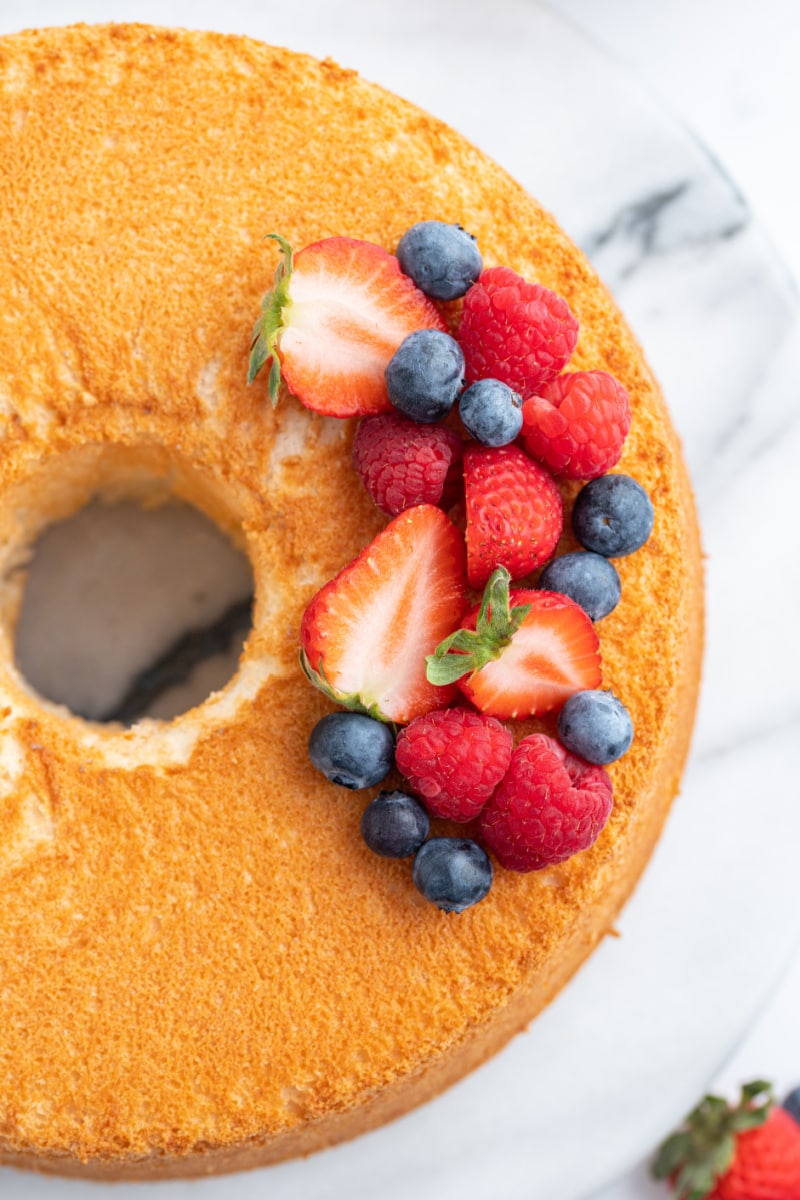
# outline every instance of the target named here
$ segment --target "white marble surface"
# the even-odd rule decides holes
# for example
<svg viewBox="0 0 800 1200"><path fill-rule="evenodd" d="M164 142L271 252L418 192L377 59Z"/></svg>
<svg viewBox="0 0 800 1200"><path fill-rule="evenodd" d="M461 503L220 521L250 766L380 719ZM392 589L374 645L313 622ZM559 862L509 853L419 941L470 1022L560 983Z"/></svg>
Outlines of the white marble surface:
<svg viewBox="0 0 800 1200"><path fill-rule="evenodd" d="M709 559L709 639L706 682L692 761L681 800L641 887L621 920L622 939L608 942L544 1017L497 1059L434 1104L371 1136L315 1159L229 1182L125 1190L242 1196L328 1197L481 1195L576 1200L642 1156L700 1093L768 999L800 933L795 892L800 819L794 764L800 715L800 646L795 621L800 565L783 549L782 516L800 447L797 397L800 349L792 287L740 196L691 138L611 61L589 49L538 5L524 2L404 4L402 22L392 4L252 3L50 3L32 0L1 7L0 29L75 19L131 18L245 31L336 57L412 97L464 130L544 199L589 252L625 307L665 386L695 479ZM8 1197L61 1196L82 1186L4 1173L1 1186ZM602 9L627 29L625 0L593 4L564 0L563 6L605 31ZM602 1195L607 1200L650 1194L642 1172ZM772 1064L732 1061L724 1081L733 1082L739 1068L761 1075ZM668 52L653 37L660 69Z"/></svg>

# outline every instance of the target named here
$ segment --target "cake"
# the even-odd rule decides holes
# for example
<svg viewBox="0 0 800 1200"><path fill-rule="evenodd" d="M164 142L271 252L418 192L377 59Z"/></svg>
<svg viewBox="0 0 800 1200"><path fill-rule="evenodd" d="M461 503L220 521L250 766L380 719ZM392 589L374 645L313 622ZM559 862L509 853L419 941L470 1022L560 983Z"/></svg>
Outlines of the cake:
<svg viewBox="0 0 800 1200"><path fill-rule="evenodd" d="M0 532L2 563L0 678L0 1163L97 1178L145 1179L236 1170L302 1155L365 1131L432 1097L498 1050L555 996L612 925L648 859L680 780L694 715L702 642L700 551L690 486L666 408L635 340L596 274L551 218L496 165L440 122L341 67L240 38L127 25L33 31L0 40L1 215ZM615 808L596 846L553 869L523 875L500 871L487 899L459 915L440 912L414 891L406 864L372 856L357 834L363 800L329 784L310 766L305 747L311 727L333 706L303 678L296 656L305 605L385 524L353 472L349 449L354 422L318 417L285 394L273 411L263 387L246 384L250 331L276 257L263 235L277 230L297 247L337 234L393 247L409 225L430 217L462 224L477 237L487 263L503 263L561 293L581 322L573 367L608 369L629 389L635 418L620 466L647 488L657 512L653 537L639 553L619 561L624 600L600 627L605 684L625 699L637 731L630 753L612 766ZM36 695L14 666L13 637L29 548L42 529L96 497L187 500L215 520L250 557L257 586L253 624L235 679L195 709L166 723L144 721L130 729L90 724Z"/></svg>

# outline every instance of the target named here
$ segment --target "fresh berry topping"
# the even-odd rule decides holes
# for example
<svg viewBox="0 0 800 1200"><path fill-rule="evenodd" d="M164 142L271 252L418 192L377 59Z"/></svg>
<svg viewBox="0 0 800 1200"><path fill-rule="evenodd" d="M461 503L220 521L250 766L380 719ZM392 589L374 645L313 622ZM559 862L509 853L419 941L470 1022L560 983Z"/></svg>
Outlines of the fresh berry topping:
<svg viewBox="0 0 800 1200"><path fill-rule="evenodd" d="M518 590L509 593L509 573L501 567L489 579L480 608L465 616L461 629L447 637L428 658L427 675L431 682L442 686L455 681L467 697L480 711L504 719L524 718L558 709L575 692L600 687L601 669L598 637L587 614L567 596L542 591Z"/></svg>
<svg viewBox="0 0 800 1200"><path fill-rule="evenodd" d="M347 566L317 593L304 613L301 626L302 664L310 680L340 705L403 724L428 711L445 706L453 697L452 688L432 686L426 679L426 659L444 635L458 625L465 607L464 552L461 534L440 509L430 505L419 505L399 515Z"/></svg>
<svg viewBox="0 0 800 1200"><path fill-rule="evenodd" d="M428 329L410 334L397 349L385 368L385 381L392 406L411 420L430 425L440 420L450 412L463 386L464 380L464 358L458 343L447 334L434 329Z"/></svg>
<svg viewBox="0 0 800 1200"><path fill-rule="evenodd" d="M593 766L570 754L555 740L543 734L535 734L521 740L513 754L508 772L481 814L480 830L483 841L504 868L524 872L559 863L593 845L605 825L612 807L613 791L610 778L601 767Z"/></svg>
<svg viewBox="0 0 800 1200"><path fill-rule="evenodd" d="M563 523L562 499L557 486L549 473L514 446L492 448L469 445L464 450L464 473L467 514L466 536L469 584L476 588L482 587L497 566L504 566L514 580L520 578L551 558L561 535Z"/></svg>
<svg viewBox="0 0 800 1200"><path fill-rule="evenodd" d="M420 425L395 412L366 418L360 422L353 444L353 463L374 503L388 515L393 516L417 504L447 505L455 501L461 477L462 441L454 431L440 426Z"/></svg>
<svg viewBox="0 0 800 1200"><path fill-rule="evenodd" d="M800 1086L791 1091L783 1101L782 1106L795 1121L800 1126Z"/></svg>
<svg viewBox="0 0 800 1200"><path fill-rule="evenodd" d="M364 714L355 712L336 712L323 717L314 727L309 738L308 751L312 764L333 783L351 789L367 788L380 783L394 766L394 737L389 726Z"/></svg>
<svg viewBox="0 0 800 1200"><path fill-rule="evenodd" d="M568 596L581 606L593 621L598 621L612 612L619 602L621 595L621 582L618 572L609 559L589 551L578 551L557 557L546 566L539 578L539 587L544 590L561 593Z"/></svg>
<svg viewBox="0 0 800 1200"><path fill-rule="evenodd" d="M415 854L428 836L430 828L430 820L422 804L412 796L400 791L383 791L368 806L362 815L360 827L365 844L375 853L384 857L403 858Z"/></svg>
<svg viewBox="0 0 800 1200"><path fill-rule="evenodd" d="M482 379L474 383L463 392L459 402L459 414L464 425L470 435L485 446L498 447L507 445L515 440L522 428L522 402L518 393L497 379Z"/></svg>
<svg viewBox="0 0 800 1200"><path fill-rule="evenodd" d="M761 1080L744 1086L739 1104L733 1108L721 1097L707 1095L687 1118L682 1128L662 1143L652 1172L657 1179L669 1180L677 1200L797 1200L800 1196L800 1128L782 1108L774 1107L770 1085Z"/></svg>
<svg viewBox="0 0 800 1200"><path fill-rule="evenodd" d="M498 378L526 398L535 394L562 371L575 349L579 327L565 300L545 287L528 282L507 267L492 267L482 273L478 281L465 296L462 319L458 335L466 359L466 377L468 384L483 378Z"/></svg>
<svg viewBox="0 0 800 1200"><path fill-rule="evenodd" d="M513 748L513 736L497 719L462 708L450 708L421 717L402 730L398 738L396 753L397 766L415 793L421 797L432 815L459 822L466 822L476 817L506 772Z"/></svg>
<svg viewBox="0 0 800 1200"><path fill-rule="evenodd" d="M523 437L525 448L530 455L546 464L556 475L572 479L591 479L603 474L618 462L631 424L631 409L627 391L614 377L603 371L587 371L562 374L525 401L523 408Z"/></svg>
<svg viewBox="0 0 800 1200"><path fill-rule="evenodd" d="M413 866L413 882L424 897L446 912L460 912L485 898L491 887L493 876L492 864L484 850L473 840L445 837L434 837L425 842L416 854Z"/></svg>
<svg viewBox="0 0 800 1200"><path fill-rule="evenodd" d="M648 540L653 528L654 512L650 498L640 484L627 475L611 474L591 481L580 492L573 507L572 524L575 536L588 549L609 558L622 557L634 553Z"/></svg>
<svg viewBox="0 0 800 1200"><path fill-rule="evenodd" d="M435 307L401 271L397 259L377 245L344 237L334 237L307 246L294 257L288 243L278 235L269 235L279 242L284 257L276 270L274 287L265 297L251 347L249 381L269 362L269 392L274 405L277 401L280 378L307 408L329 416L348 417L391 410L384 377L387 364L404 339L413 331L424 329L444 330L445 326Z"/></svg>
<svg viewBox="0 0 800 1200"><path fill-rule="evenodd" d="M560 740L570 752L594 764L608 764L622 757L630 747L633 739L633 725L627 709L611 692L592 690L579 692L569 698L562 709L558 721L558 732Z"/></svg>
<svg viewBox="0 0 800 1200"><path fill-rule="evenodd" d="M425 294L439 300L449 301L463 296L481 274L482 260L475 238L459 226L435 220L427 220L414 225L401 238L396 251L401 268Z"/></svg>

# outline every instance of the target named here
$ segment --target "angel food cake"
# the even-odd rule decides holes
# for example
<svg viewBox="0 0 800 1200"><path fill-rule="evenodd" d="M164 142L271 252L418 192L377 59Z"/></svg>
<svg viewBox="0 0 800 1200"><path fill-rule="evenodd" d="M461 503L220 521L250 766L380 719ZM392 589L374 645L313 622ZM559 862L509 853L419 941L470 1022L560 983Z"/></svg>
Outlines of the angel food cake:
<svg viewBox="0 0 800 1200"><path fill-rule="evenodd" d="M357 1135L428 1099L496 1052L556 994L604 935L641 873L678 787L693 720L702 642L700 555L691 492L669 416L633 336L589 265L547 214L492 162L440 122L340 67L239 38L128 26L44 30L0 39L1 236L0 277L0 554L0 1162L107 1179L198 1175L270 1163ZM487 275L499 267L560 296L579 329L568 372L605 372L629 398L631 426L613 473L632 477L653 501L654 530L638 552L616 559L622 598L593 628L604 690L622 699L636 733L629 751L605 768L614 803L593 846L542 869L521 870L483 828L496 867L491 888L459 912L444 911L414 884L408 861L372 853L359 828L378 786L352 794L325 777L309 758L308 739L322 718L345 710L309 682L297 659L302 640L309 672L327 683L318 641L330 588L404 519L463 541L458 514L426 501L387 521L352 466L356 420L311 412L288 387L290 338L271 347L286 369L273 408L263 376L247 384L252 325L278 256L271 231L299 252L340 238L392 256L404 232L430 220L464 227L477 241ZM142 721L131 729L88 723L35 694L14 665L14 629L30 546L47 525L72 514L93 498L184 499L213 518L250 557L256 585L253 626L234 679L200 706L169 722ZM509 744L558 733L553 705L531 722L501 715ZM564 517L560 551L575 549L570 520L579 483L558 480L549 493ZM469 623L463 611L508 564L478 563L452 626ZM469 299L433 305L429 328L458 334ZM472 675L459 696L427 708L480 714L484 701ZM526 456L537 437L501 452ZM419 525L409 553L427 543Z"/></svg>

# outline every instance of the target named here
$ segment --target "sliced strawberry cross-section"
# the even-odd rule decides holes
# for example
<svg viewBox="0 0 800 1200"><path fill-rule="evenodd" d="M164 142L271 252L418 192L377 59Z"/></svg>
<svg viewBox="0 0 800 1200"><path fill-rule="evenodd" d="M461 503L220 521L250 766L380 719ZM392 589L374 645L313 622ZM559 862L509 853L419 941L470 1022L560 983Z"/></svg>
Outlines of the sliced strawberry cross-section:
<svg viewBox="0 0 800 1200"><path fill-rule="evenodd" d="M457 682L463 693L481 711L505 720L538 715L560 708L574 692L599 688L602 679L598 637L589 617L574 601L558 593L520 589L509 592L509 572L501 567L494 572L486 586L482 603L464 618L461 628L443 641L428 659L428 680L439 685Z"/></svg>
<svg viewBox="0 0 800 1200"><path fill-rule="evenodd" d="M387 364L408 334L423 329L447 330L435 306L400 269L397 258L378 245L345 237L334 237L309 245L294 256L286 239L272 233L283 251L272 290L266 295L254 332L250 358L249 382L269 363L269 392L274 405L277 400L280 378L307 408L329 416L346 417L391 411L384 375Z"/></svg>
<svg viewBox="0 0 800 1200"><path fill-rule="evenodd" d="M302 666L311 681L339 704L399 723L406 723L427 712L446 706L456 693L452 685L436 686L426 678L426 658L445 636L457 628L466 608L465 554L462 535L438 507L420 504L398 515L355 559L317 593L305 611L301 624Z"/></svg>

